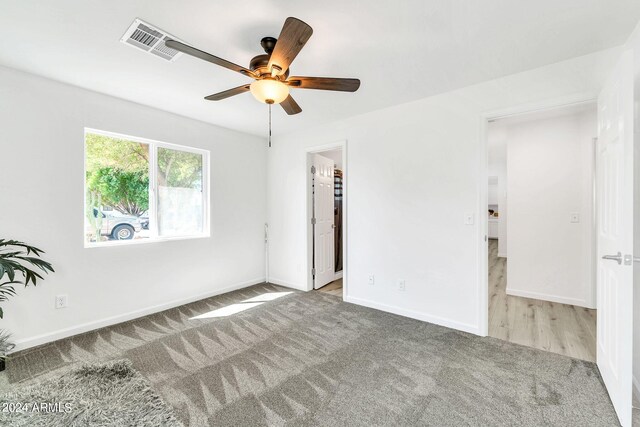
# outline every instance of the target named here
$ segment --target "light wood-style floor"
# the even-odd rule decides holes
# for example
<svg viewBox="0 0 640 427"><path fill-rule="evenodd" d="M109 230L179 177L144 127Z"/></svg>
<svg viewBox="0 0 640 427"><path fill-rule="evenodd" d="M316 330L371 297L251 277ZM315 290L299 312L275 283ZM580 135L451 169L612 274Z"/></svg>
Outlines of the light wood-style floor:
<svg viewBox="0 0 640 427"><path fill-rule="evenodd" d="M319 289L318 290L318 291L341 297L343 296L343 289L342 291L343 284L342 279L338 279L338 280L333 281Z"/></svg>
<svg viewBox="0 0 640 427"><path fill-rule="evenodd" d="M498 240L489 240L489 335L503 340L589 361L596 362L596 310L564 304L506 295L507 277L507 259L498 257Z"/></svg>

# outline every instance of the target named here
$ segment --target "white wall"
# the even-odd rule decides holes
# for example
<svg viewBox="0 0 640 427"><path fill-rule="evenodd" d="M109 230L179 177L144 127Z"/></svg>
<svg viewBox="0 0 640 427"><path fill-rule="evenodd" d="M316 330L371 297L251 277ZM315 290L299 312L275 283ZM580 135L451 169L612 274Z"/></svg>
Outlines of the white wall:
<svg viewBox="0 0 640 427"><path fill-rule="evenodd" d="M489 122L487 129L488 159L488 172L489 176L495 176L499 179L497 187L499 211L498 248L498 257L507 257L508 237L507 239L508 210L507 189L508 185L507 176L507 138L506 129L501 120Z"/></svg>
<svg viewBox="0 0 640 427"><path fill-rule="evenodd" d="M634 255L640 258L640 116L639 112L640 100L640 23L636 28L632 36L629 41L629 45L634 51L634 92L634 101L636 106L636 110L634 128L634 145L635 149L634 166ZM633 366L633 374L634 392L638 400L640 400L640 263L635 262L634 267L634 310Z"/></svg>
<svg viewBox="0 0 640 427"><path fill-rule="evenodd" d="M524 116L513 119L506 119L507 151L507 171L509 211L508 234L509 259L507 277L507 294L595 308L595 287L593 271L593 139L597 134L596 107L592 104L587 107L581 106ZM571 222L571 213L579 214L579 223Z"/></svg>
<svg viewBox="0 0 640 427"><path fill-rule="evenodd" d="M498 205L498 177L493 175L490 172L488 183L488 205Z"/></svg>
<svg viewBox="0 0 640 427"><path fill-rule="evenodd" d="M486 261L482 247L486 230L481 228L479 218L486 218L486 201L481 198L480 190L488 182L480 162L487 155L481 139L482 115L487 112L498 113L514 106L530 109L543 104L595 97L620 50L609 50L390 108L369 113L335 123L275 137L273 147L268 153L269 167L268 210L271 235L270 246L270 280L299 289L307 289L306 228L305 190L306 174L306 149L347 139L347 216L346 293L349 301L477 333L484 334L487 315L486 302ZM475 214L475 225L464 225L466 213ZM397 290L395 284L398 279L406 280L405 292ZM367 284L369 274L375 276L374 286Z"/></svg>
<svg viewBox="0 0 640 427"><path fill-rule="evenodd" d="M22 348L109 323L113 323L145 313L264 280L263 228L266 216L266 151L265 140L5 68L0 69L0 237L23 240L47 251L45 258L53 263L57 271L36 287L19 288L17 297L4 304L5 319L0 321L0 328L10 330ZM85 126L94 128L211 150L211 238L85 249L82 241L84 217L83 198L83 131ZM68 294L69 306L64 309L54 310L54 296L58 294Z"/></svg>

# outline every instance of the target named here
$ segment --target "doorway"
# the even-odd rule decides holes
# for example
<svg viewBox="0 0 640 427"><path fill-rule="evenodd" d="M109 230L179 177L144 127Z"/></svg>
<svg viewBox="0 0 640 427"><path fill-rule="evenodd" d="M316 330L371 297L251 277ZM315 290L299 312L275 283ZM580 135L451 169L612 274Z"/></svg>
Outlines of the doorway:
<svg viewBox="0 0 640 427"><path fill-rule="evenodd" d="M308 191L309 197L310 251L309 258L311 267L310 284L309 288L317 291L336 296L342 297L345 293L344 274L346 264L345 255L345 225L346 195L345 189L346 175L346 160L344 143L322 148L318 148L308 152L307 159L309 174Z"/></svg>
<svg viewBox="0 0 640 427"><path fill-rule="evenodd" d="M488 334L495 338L592 362L596 362L596 309L595 216L594 194L595 176L595 138L597 134L597 107L595 101L489 120L487 130L488 152L487 204L488 226Z"/></svg>

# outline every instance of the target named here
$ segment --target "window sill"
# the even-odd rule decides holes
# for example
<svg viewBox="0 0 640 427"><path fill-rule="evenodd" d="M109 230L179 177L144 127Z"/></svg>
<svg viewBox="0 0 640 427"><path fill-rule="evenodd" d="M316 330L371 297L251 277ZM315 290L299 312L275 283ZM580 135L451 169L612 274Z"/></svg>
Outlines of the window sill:
<svg viewBox="0 0 640 427"><path fill-rule="evenodd" d="M205 239L211 237L210 233L200 235L192 236L161 237L124 240L111 240L99 243L90 243L84 242L84 248L89 249L108 247L115 247L139 245L168 242L172 241L191 240Z"/></svg>

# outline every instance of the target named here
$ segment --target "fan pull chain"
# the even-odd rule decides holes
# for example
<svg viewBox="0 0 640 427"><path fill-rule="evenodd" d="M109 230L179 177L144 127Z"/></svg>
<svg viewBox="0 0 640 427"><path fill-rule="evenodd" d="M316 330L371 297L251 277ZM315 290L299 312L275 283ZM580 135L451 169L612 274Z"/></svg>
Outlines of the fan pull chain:
<svg viewBox="0 0 640 427"><path fill-rule="evenodd" d="M272 128L272 122L271 115L272 103L270 103L268 104L269 112L269 139L268 137L269 143L269 147L271 147L271 141L272 131L271 126Z"/></svg>

